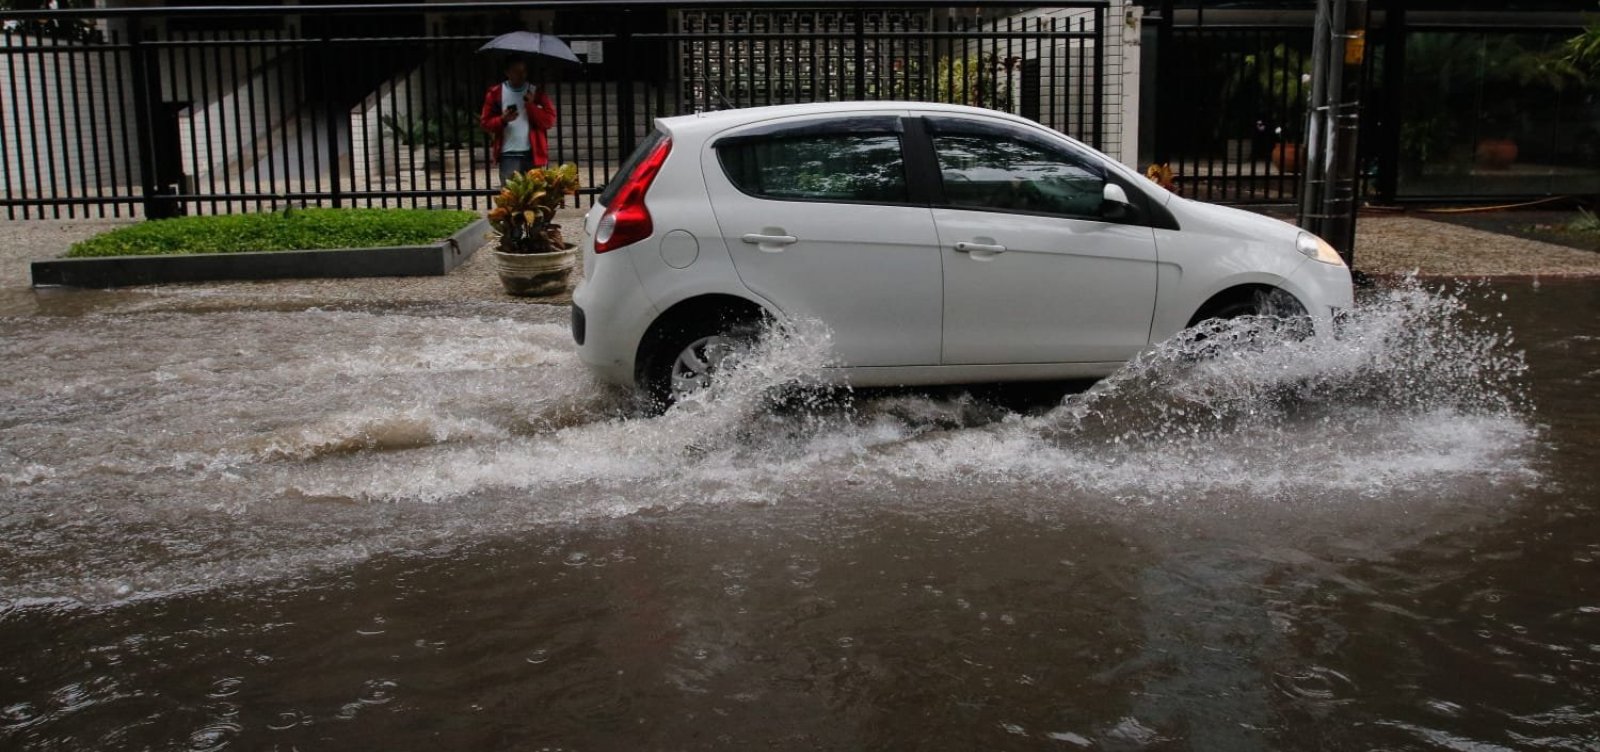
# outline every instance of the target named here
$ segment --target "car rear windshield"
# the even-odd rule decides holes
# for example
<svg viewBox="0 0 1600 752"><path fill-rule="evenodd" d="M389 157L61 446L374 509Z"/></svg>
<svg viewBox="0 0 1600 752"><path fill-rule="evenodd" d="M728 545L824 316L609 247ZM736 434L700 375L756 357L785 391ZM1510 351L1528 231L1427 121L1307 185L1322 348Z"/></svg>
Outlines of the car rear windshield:
<svg viewBox="0 0 1600 752"><path fill-rule="evenodd" d="M636 148L618 170L614 173L606 184L599 198L600 204L609 206L622 186L644 158L654 149L656 145L667 138L666 134L659 130L654 130Z"/></svg>

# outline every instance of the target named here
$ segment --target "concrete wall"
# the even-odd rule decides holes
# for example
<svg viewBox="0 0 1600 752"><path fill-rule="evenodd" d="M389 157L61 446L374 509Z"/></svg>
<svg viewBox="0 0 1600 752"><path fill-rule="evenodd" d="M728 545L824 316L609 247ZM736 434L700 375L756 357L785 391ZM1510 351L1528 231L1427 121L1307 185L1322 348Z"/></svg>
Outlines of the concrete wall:
<svg viewBox="0 0 1600 752"><path fill-rule="evenodd" d="M1102 150L1130 166L1137 166L1138 110L1140 79L1140 23L1142 8L1122 0L1112 0L1110 8L1105 12L1103 33L1104 49L1101 128ZM1069 134L1087 142L1090 134L1073 132L1077 125L1077 102L1082 101L1087 113L1092 106L1092 59L1097 52L1095 42L1084 40L1021 42L1019 56L1041 60L1039 96L1048 109L1053 96L1057 108L1065 107ZM1057 30L1078 30L1081 22L1085 30L1093 30L1093 9L1043 9L1010 16L1014 29L1025 21L1030 31L1038 19L1057 19ZM990 30L1005 30L1006 20L1002 19L988 24ZM1013 110L1020 101L1020 91L1014 88ZM1014 87L1020 87L1020 80L1015 80Z"/></svg>

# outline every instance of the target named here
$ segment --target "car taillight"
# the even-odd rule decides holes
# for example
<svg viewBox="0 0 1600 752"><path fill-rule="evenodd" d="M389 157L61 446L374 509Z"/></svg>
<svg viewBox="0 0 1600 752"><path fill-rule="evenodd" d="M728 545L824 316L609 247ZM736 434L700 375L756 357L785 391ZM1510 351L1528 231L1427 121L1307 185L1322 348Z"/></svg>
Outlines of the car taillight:
<svg viewBox="0 0 1600 752"><path fill-rule="evenodd" d="M596 253L605 253L648 238L653 232L652 220L644 201L645 196L671 149L671 139L663 139L638 165L626 179L603 215L597 227L594 247Z"/></svg>

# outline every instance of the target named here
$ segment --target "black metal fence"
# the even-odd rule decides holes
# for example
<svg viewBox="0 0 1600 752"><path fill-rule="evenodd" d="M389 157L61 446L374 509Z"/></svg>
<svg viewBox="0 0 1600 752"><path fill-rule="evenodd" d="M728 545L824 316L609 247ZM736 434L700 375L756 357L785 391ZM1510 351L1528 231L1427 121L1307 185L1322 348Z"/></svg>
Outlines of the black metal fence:
<svg viewBox="0 0 1600 752"><path fill-rule="evenodd" d="M1273 26L1207 23L1197 14L1187 19L1165 16L1160 32L1157 88L1160 93L1155 134L1154 160L1171 166L1180 194L1201 200L1236 204L1296 202L1299 194L1311 59L1312 33L1309 25Z"/></svg>
<svg viewBox="0 0 1600 752"><path fill-rule="evenodd" d="M31 34L12 26L44 17L40 12L0 13L6 24L0 58L5 103L0 109L0 168L6 176L2 204L8 217L157 216L266 210L280 205L484 207L500 185L478 117L486 90L500 79L498 62L474 51L496 33L522 28L558 33L587 61L584 65L542 67L559 119L550 134L551 162L575 162L591 198L657 117L732 107L835 100L915 100L965 103L1017 112L1095 145L1102 136L1105 0L1067 0L1029 7L994 3L834 4L799 2L613 3L561 0L542 3L100 9L47 12L55 25L76 29L72 34Z"/></svg>

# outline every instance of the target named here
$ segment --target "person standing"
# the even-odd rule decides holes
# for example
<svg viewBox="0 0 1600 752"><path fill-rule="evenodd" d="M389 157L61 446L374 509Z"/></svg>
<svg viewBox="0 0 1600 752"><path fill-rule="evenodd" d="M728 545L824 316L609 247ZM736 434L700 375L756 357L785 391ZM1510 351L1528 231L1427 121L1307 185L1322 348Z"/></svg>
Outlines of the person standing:
<svg viewBox="0 0 1600 752"><path fill-rule="evenodd" d="M505 67L505 81L490 87L486 93L480 117L481 127L492 135L491 159L498 163L502 182L516 173L547 165L549 160L547 131L556 125L556 110L543 85L529 83L526 61L514 57Z"/></svg>

